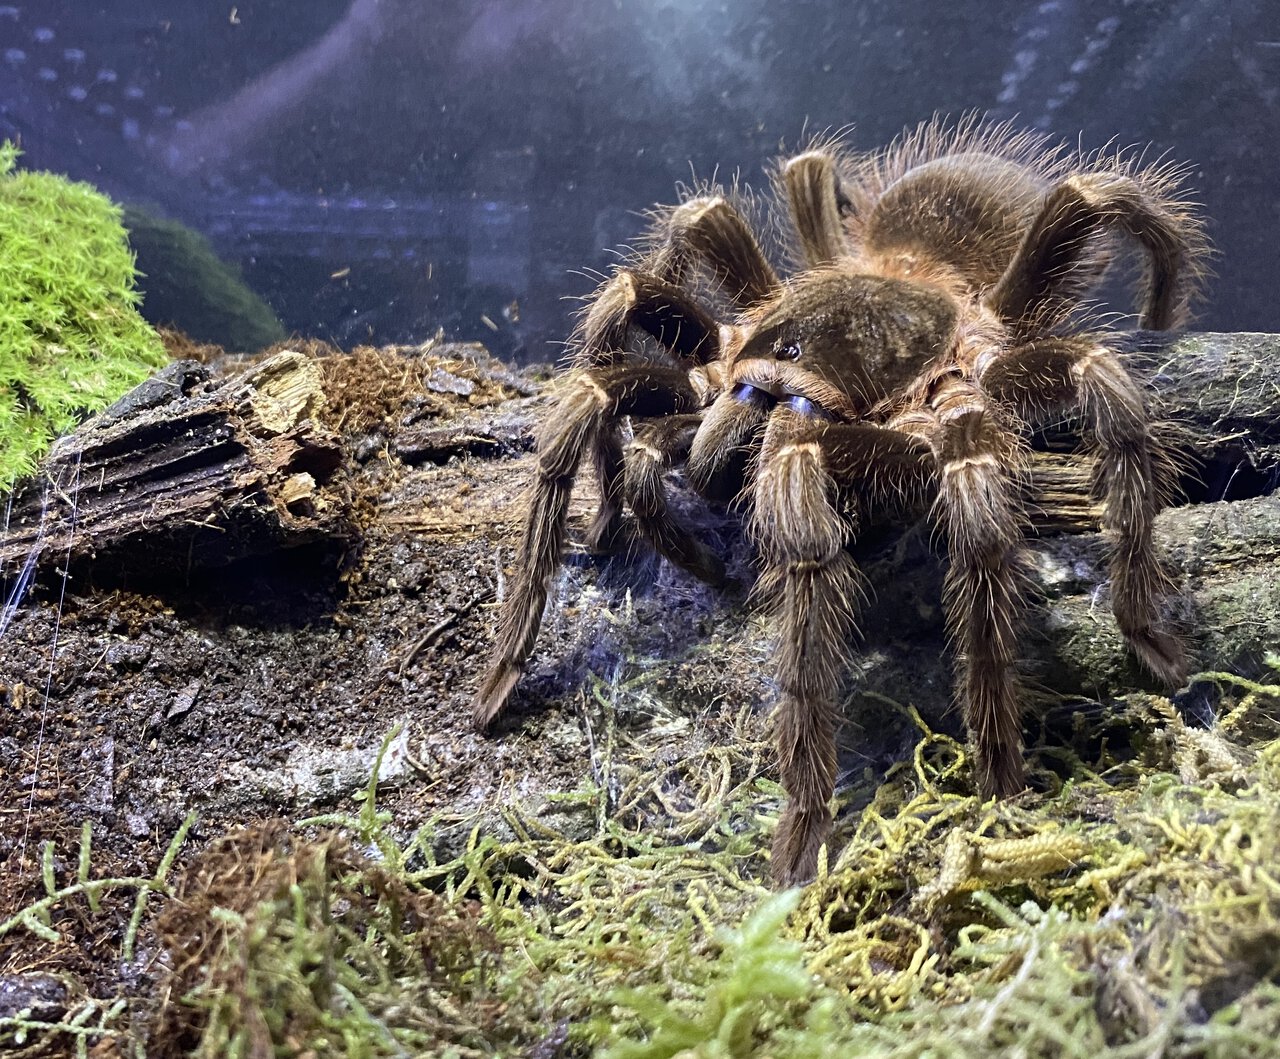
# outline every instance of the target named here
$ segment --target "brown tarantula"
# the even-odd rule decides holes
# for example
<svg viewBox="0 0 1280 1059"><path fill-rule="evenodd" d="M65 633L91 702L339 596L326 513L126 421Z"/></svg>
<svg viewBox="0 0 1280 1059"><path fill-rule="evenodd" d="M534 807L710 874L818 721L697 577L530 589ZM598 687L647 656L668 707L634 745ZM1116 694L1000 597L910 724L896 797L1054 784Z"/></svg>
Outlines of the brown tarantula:
<svg viewBox="0 0 1280 1059"><path fill-rule="evenodd" d="M1179 196L1180 170L1109 152L1086 156L1032 135L970 121L951 129L929 122L882 152L852 159L826 143L783 162L774 181L795 236L795 268L780 278L733 197L711 189L659 213L650 249L601 284L575 332L574 376L542 423L527 519L489 670L474 702L474 724L483 731L502 710L532 650L563 543L569 494L584 455L593 458L602 501L588 543L605 552L623 538L622 510L660 554L709 583L723 581L724 563L679 523L667 506L665 472L680 464L691 487L711 499L740 494L762 567L759 587L773 603L777 634L778 744L781 778L788 798L772 847L772 874L780 886L810 878L830 828L836 765L835 723L864 586L848 546L871 512L920 510L927 502L948 550L944 605L954 649L958 698L974 747L982 794L1008 797L1025 784L1015 660L1025 586L1023 468L1029 433L1064 418L1078 418L1095 451L1110 549L1111 596L1118 626L1141 662L1169 686L1181 683L1187 666L1181 641L1159 623L1161 599L1172 587L1153 550L1152 523L1172 481L1168 456L1150 431L1143 394L1114 350L1114 338L1087 308L1123 236L1143 251L1141 328L1168 329L1182 322L1207 252L1201 221Z"/></svg>

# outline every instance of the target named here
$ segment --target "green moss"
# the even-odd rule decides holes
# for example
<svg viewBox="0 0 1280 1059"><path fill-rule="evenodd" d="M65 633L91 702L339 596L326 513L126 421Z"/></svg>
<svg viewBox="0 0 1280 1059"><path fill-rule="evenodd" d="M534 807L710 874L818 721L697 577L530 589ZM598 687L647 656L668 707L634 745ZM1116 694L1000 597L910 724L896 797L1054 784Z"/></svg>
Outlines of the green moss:
<svg viewBox="0 0 1280 1059"><path fill-rule="evenodd" d="M0 146L0 490L10 488L17 479L31 472L53 437L72 428L83 415L101 410L165 362L160 338L138 313L134 261L126 241L119 208L90 186L47 173L15 170L18 148L8 142Z"/></svg>
<svg viewBox="0 0 1280 1059"><path fill-rule="evenodd" d="M652 1027L645 1041L619 1041L603 1052L603 1059L669 1059L681 1055L711 1059L744 1059L757 1054L756 1042L762 1035L786 1023L791 1002L807 999L815 990L815 983L806 968L802 945L781 935L784 924L799 903L800 891L789 891L764 899L738 930L721 930L722 952L711 966L707 981L687 1013L668 999L661 987L647 987L618 995L618 1001L649 1021Z"/></svg>
<svg viewBox="0 0 1280 1059"><path fill-rule="evenodd" d="M1279 687L1208 673L1204 679L1235 686L1243 695L1210 730L1187 726L1167 700L1140 694L1088 719L1131 734L1120 754L1094 742L1092 757L1058 747L1069 780L1044 771L1045 793L995 804L974 797L965 747L927 727L911 709L897 712L920 732L914 754L883 777L866 777L845 795L861 809L840 816L831 856L799 897L773 898L752 877L758 870L777 790L758 776L758 746L748 738L654 773L655 747L636 747L635 770L613 757L613 797L591 785L580 791L585 816L598 809L596 834L574 841L508 809L514 842L477 837L460 858L416 877L441 881L452 900L474 899L510 962L496 984L527 1046L562 1021L578 1048L608 1056L683 1057L866 1055L871 1057L1060 1056L1117 1059L1145 1055L1245 1057L1272 1033L1280 907L1271 866L1280 862Z"/></svg>

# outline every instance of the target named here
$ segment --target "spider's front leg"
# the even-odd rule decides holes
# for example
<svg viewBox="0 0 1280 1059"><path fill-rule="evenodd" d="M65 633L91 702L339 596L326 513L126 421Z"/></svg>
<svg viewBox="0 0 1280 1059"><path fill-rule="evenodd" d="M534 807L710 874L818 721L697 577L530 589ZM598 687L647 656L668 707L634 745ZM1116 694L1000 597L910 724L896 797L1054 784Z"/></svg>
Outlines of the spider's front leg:
<svg viewBox="0 0 1280 1059"><path fill-rule="evenodd" d="M626 504L632 512L642 534L660 554L708 584L719 586L725 582L724 562L676 520L669 510L663 476L671 466L687 457L693 439L703 420L700 414L672 415L638 427L624 454L625 469L623 491Z"/></svg>
<svg viewBox="0 0 1280 1059"><path fill-rule="evenodd" d="M627 466L619 434L620 421L627 416L663 416L696 412L703 399L694 389L692 375L721 356L719 325L682 286L696 261L718 281L735 307L746 308L769 296L778 282L742 216L726 198L713 194L687 202L661 215L652 250L633 267L619 269L594 295L577 328L573 342L578 373L540 429L537 470L511 587L502 607L491 666L473 703L473 724L483 731L503 708L535 643L551 577L559 561L570 491L583 458L591 453L602 499L587 541L595 550L609 551L619 538ZM717 577L716 560L695 544L674 540L676 530L669 516L650 501L639 521L660 551L711 580ZM661 468L646 475L637 465L636 495L644 508L647 487L661 488ZM657 351L670 358L670 365L650 363ZM656 447L660 466L668 458Z"/></svg>
<svg viewBox="0 0 1280 1059"><path fill-rule="evenodd" d="M864 594L862 577L846 547L856 530L857 489L851 489L837 506L837 481L901 498L902 491L924 492L933 477L933 457L928 445L909 435L869 424L821 424L784 408L774 411L765 434L754 491L753 532L760 545L764 567L758 588L772 603L777 634L776 667L780 699L777 717L777 739L781 780L788 799L773 842L771 872L776 886L794 885L813 877L819 850L829 835L836 766L835 726L841 686L852 657L857 613Z"/></svg>
<svg viewBox="0 0 1280 1059"><path fill-rule="evenodd" d="M706 411L699 429L693 438L685 469L688 480L697 492L710 499L728 503L736 499L743 484L743 468L749 455L758 449L765 425L776 402L762 391L750 386L733 386L718 397Z"/></svg>
<svg viewBox="0 0 1280 1059"><path fill-rule="evenodd" d="M929 402L937 423L933 431L939 471L935 518L946 533L949 560L944 585L944 603L956 658L957 692L974 745L979 785L984 796L1006 797L1020 791L1024 784L1020 711L1015 667L1018 634L1027 579L1022 510L1017 490L1023 455L1019 437L997 421L980 389L958 377L948 377L936 387Z"/></svg>
<svg viewBox="0 0 1280 1059"><path fill-rule="evenodd" d="M1145 667L1170 687L1178 687L1186 677L1188 663L1181 639L1161 627L1161 600L1175 591L1175 585L1158 560L1153 543L1153 522L1158 511L1170 502L1175 482L1175 465L1168 452L1151 433L1142 393L1117 356L1100 339L1043 339L1019 348L994 361L981 377L984 389L1034 425L1050 422L1064 413L1081 413L1098 454L1098 481L1104 496L1103 528L1111 539L1110 572L1113 611L1122 634Z"/></svg>
<svg viewBox="0 0 1280 1059"><path fill-rule="evenodd" d="M633 329L648 335L684 369L704 365L720 355L719 324L675 284L656 274L621 268L597 293L575 336L576 362L585 372L602 371L627 359ZM622 528L624 460L617 429L601 429L594 431L590 443L600 496L599 509L586 538L591 551L606 554L616 550ZM687 265L668 245L664 252L652 255L662 271L681 277Z"/></svg>
<svg viewBox="0 0 1280 1059"><path fill-rule="evenodd" d="M733 203L719 194L694 198L660 215L654 235L654 248L632 268L620 268L596 291L571 341L579 367L597 367L613 363L635 345L634 332L647 334L678 363L687 369L709 364L721 355L719 324L682 289L696 263L703 267L736 309L749 309L769 297L779 282L746 222ZM622 450L616 432L600 432L594 440L593 453L601 501L599 511L586 540L593 551L608 552L615 548L620 530L624 468Z"/></svg>
<svg viewBox="0 0 1280 1059"><path fill-rule="evenodd" d="M567 387L542 425L538 442L538 458L514 575L502 605L497 638L489 669L473 704L473 724L483 731L503 709L532 649L541 623L550 579L559 563L570 493L582 458L604 432L613 436L621 416L662 416L692 412L699 402L686 373L679 368L625 362L581 372Z"/></svg>

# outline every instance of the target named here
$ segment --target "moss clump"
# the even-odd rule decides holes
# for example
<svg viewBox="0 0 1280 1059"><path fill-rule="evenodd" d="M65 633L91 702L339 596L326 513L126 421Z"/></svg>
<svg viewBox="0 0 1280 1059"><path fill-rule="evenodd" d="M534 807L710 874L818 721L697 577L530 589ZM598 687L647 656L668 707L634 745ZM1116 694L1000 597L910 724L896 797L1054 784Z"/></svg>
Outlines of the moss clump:
<svg viewBox="0 0 1280 1059"><path fill-rule="evenodd" d="M31 473L54 435L71 429L83 415L101 410L165 362L160 338L137 312L136 271L121 222L121 210L92 187L53 174L16 170L17 147L0 143L0 490L9 489L18 478Z"/></svg>
<svg viewBox="0 0 1280 1059"><path fill-rule="evenodd" d="M174 220L163 218L136 207L125 207L123 218L129 241L144 271L142 313L155 324L173 324L196 342L214 343L234 352L256 352L285 338L285 329L265 301L249 288L236 268L220 260L206 238L198 232Z"/></svg>
<svg viewBox="0 0 1280 1059"><path fill-rule="evenodd" d="M239 829L211 844L189 867L171 905L156 924L174 959L173 1002L164 1007L148 1056L249 1057L282 1054L373 1057L436 1053L453 1044L457 1056L475 1054L501 1033L503 1006L491 989L497 944L465 905L455 909L437 895L409 885L402 874L361 854L344 836L329 834L313 840L291 835L281 820Z"/></svg>
<svg viewBox="0 0 1280 1059"><path fill-rule="evenodd" d="M671 1059L680 1055L743 1059L756 1055L756 1042L779 1023L789 1001L806 1000L815 990L815 984L806 967L801 945L780 936L783 926L798 904L800 892L792 889L764 900L739 929L722 929L719 934L723 949L714 964L693 1015L676 1010L657 990L638 989L619 994L617 999L652 1024L653 1030L644 1041L619 1040L605 1051L602 1059Z"/></svg>
<svg viewBox="0 0 1280 1059"><path fill-rule="evenodd" d="M1254 1055L1280 1027L1277 996L1280 899L1271 867L1280 861L1280 731L1274 710L1280 687L1205 674L1244 692L1209 730L1186 725L1167 700L1140 695L1079 718L1084 728L1129 733L1119 754L1107 740L1041 746L1040 758L1061 757L1066 780L1044 773L1045 792L998 804L974 797L965 748L906 709L898 713L920 733L913 756L881 776L856 777L846 797L858 808L840 815L833 855L791 911L750 878L768 839L750 822L771 799L770 784L759 777L759 745L747 740L710 752L726 760L716 769L706 753L655 771L656 747L646 746L627 764L616 749L599 765L612 783L582 792L598 808L596 835L575 839L507 809L515 840L478 839L456 862L438 867L450 897L475 899L502 952L519 953L518 974L499 976L498 991L528 1022L526 1044L564 1022L570 1047L600 1055L697 1059L763 1054L777 1058L846 1054L893 1059L982 1055L1125 1059L1144 1055L1239 1057ZM735 935L721 929L736 920L746 925Z"/></svg>

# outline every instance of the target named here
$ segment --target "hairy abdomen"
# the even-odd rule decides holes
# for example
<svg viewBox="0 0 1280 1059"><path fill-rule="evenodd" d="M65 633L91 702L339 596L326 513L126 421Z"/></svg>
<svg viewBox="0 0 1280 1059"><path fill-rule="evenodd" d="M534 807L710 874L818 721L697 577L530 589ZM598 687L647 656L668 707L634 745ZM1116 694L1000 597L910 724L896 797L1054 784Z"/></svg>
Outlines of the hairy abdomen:
<svg viewBox="0 0 1280 1059"><path fill-rule="evenodd" d="M927 261L948 263L978 289L994 285L1013 256L1024 231L1043 199L1045 181L1029 168L989 153L966 152L922 162L888 185L877 200L864 229L865 250L875 255L915 254Z"/></svg>

